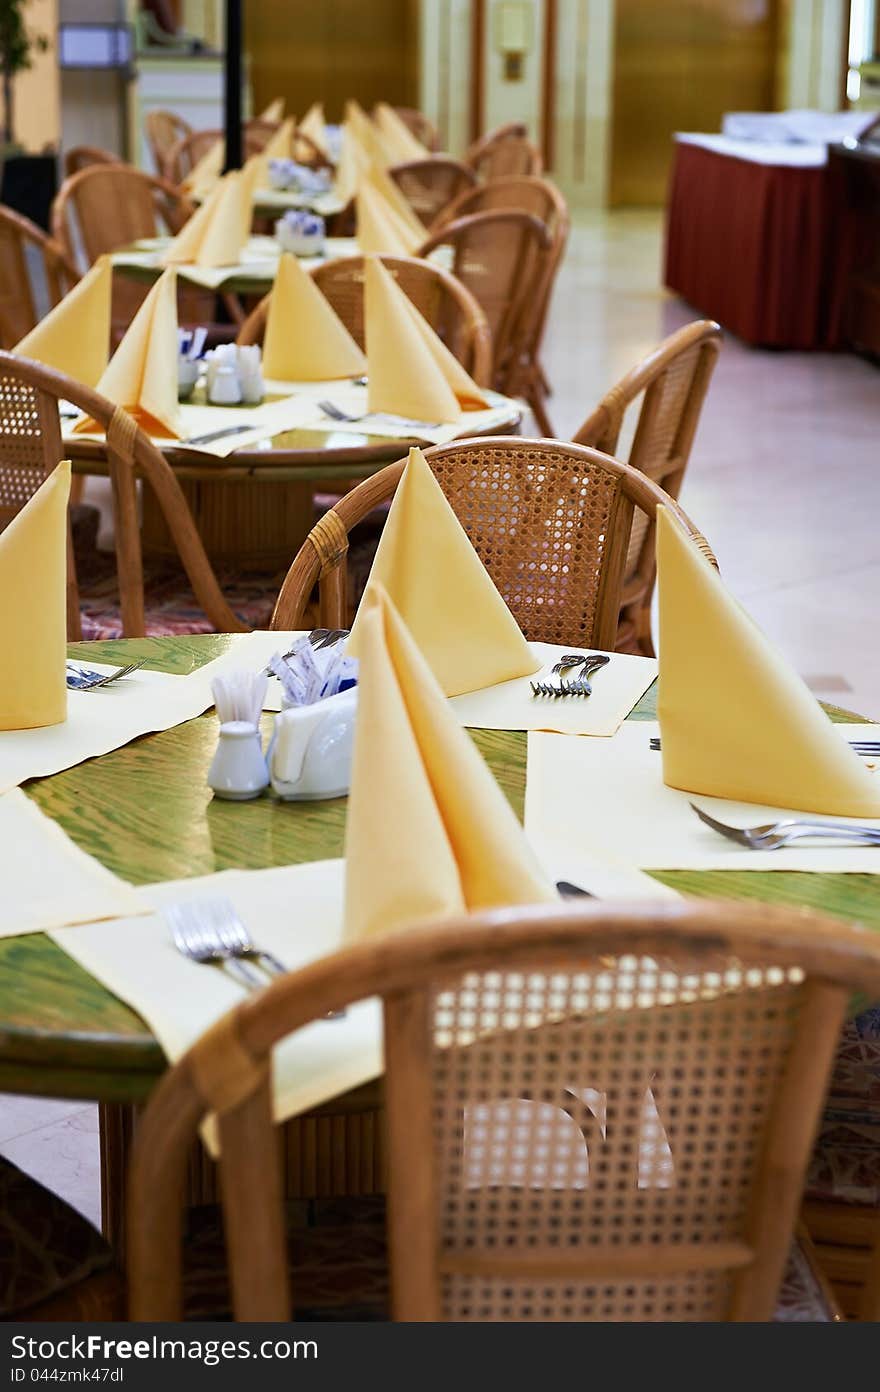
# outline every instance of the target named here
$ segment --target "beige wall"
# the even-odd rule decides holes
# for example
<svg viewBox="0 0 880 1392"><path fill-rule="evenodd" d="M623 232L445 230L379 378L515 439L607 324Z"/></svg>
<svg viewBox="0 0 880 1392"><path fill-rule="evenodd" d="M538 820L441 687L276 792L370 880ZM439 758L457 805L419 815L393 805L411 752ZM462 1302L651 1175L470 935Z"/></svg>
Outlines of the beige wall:
<svg viewBox="0 0 880 1392"><path fill-rule="evenodd" d="M60 87L55 46L57 27L57 0L30 0L25 9L28 27L34 32L46 35L50 41L49 51L44 54L34 54L34 67L15 79L15 135L29 152L40 151L46 144L57 145L60 134ZM4 106L0 96L0 112Z"/></svg>

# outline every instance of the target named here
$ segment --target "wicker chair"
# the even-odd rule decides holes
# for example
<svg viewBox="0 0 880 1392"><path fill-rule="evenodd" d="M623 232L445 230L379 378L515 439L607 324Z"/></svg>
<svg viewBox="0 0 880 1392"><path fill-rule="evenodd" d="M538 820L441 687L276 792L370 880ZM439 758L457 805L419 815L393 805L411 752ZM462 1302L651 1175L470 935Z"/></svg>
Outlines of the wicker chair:
<svg viewBox="0 0 880 1392"><path fill-rule="evenodd" d="M73 263L83 270L101 255L125 247L137 240L179 231L195 208L177 186L127 165L119 163L89 166L64 181L52 207L52 233ZM114 276L112 310L114 338L118 339L128 326L150 288L118 274ZM217 315L215 294L181 282L177 291L181 319L184 323L212 325ZM218 325L212 331L212 340L233 335L231 325ZM232 297L222 296L234 320L239 317Z"/></svg>
<svg viewBox="0 0 880 1392"><path fill-rule="evenodd" d="M109 164L124 163L119 156L102 148L87 145L75 146L67 151L64 157L64 167L65 177L69 177L77 173L82 169L98 164Z"/></svg>
<svg viewBox="0 0 880 1392"><path fill-rule="evenodd" d="M148 112L144 122L146 137L152 153L157 173L164 178L169 178L168 155L174 145L191 132L192 128L185 120L173 112L162 110Z"/></svg>
<svg viewBox="0 0 880 1392"><path fill-rule="evenodd" d="M429 159L409 162L391 167L389 173L401 189L411 206L428 229L432 226L451 203L457 202L461 195L472 189L477 182L476 176L469 167L451 158L440 156L434 156Z"/></svg>
<svg viewBox="0 0 880 1392"><path fill-rule="evenodd" d="M711 550L676 502L636 470L597 451L549 440L496 437L455 442L425 450L425 456L450 504L525 636L530 640L614 650L626 552L635 510L653 517L658 504L666 504L713 563ZM388 466L349 492L319 521L294 559L278 598L271 626L280 629L299 628L314 586L318 586L321 625L347 628L350 610L347 577L348 533L380 504L393 496L406 464L402 461Z"/></svg>
<svg viewBox="0 0 880 1392"><path fill-rule="evenodd" d="M538 176L521 175L500 178L464 191L441 215L432 231L465 216L480 212L516 209L532 214L544 223L554 242L554 251L547 268L546 282L541 295L536 297L534 338L538 347L543 342L554 284L570 233L570 217L567 202L554 184ZM546 375L536 357L530 369L533 394L543 403L552 390ZM551 435L545 406L541 430Z"/></svg>
<svg viewBox="0 0 880 1392"><path fill-rule="evenodd" d="M418 259L381 256L381 261L442 340L479 385L488 385L491 374L491 337L483 311L468 290L441 268ZM314 280L358 344L365 346L363 274L363 258L358 256L325 262L311 272ZM246 320L238 335L238 344L262 343L269 300L267 295Z"/></svg>
<svg viewBox="0 0 880 1392"><path fill-rule="evenodd" d="M222 632L244 631L247 626L235 615L223 596L200 539L177 478L156 447L121 408L67 376L32 361L0 351L0 517L7 522L20 510L64 455L58 405L63 399L81 408L106 431L106 457L112 485L117 577L122 636L142 636L145 632L145 588L138 516L137 479L142 479L152 489L171 532L186 575L210 625ZM71 638L81 637L80 606L75 568L71 562L68 590L68 627Z"/></svg>
<svg viewBox="0 0 880 1392"><path fill-rule="evenodd" d="M311 1316L314 1261L307 1231L294 1246L289 1284L279 1154L272 1118L271 1050L279 1041L336 1010L377 995L383 1006L391 1318L396 1320L759 1321L793 1317L776 1306L792 1247L805 1171L835 1045L852 992L880 996L880 943L857 928L798 909L681 900L651 904L511 908L414 927L359 943L276 980L223 1017L161 1078L137 1127L128 1196L130 1320L177 1321L185 1309L183 1210L186 1164L199 1125L210 1112L219 1118L223 1212L234 1317L240 1321L287 1321ZM341 1299L381 1319L389 1309L380 1256L358 1263L365 1225L339 1227ZM836 1318L815 1287L810 1319ZM376 1221L365 1241L382 1240Z"/></svg>
<svg viewBox="0 0 880 1392"><path fill-rule="evenodd" d="M465 154L464 161L485 181L517 175L538 175L542 172L543 164L539 150L528 138L526 127L522 123L512 122L497 128L473 144Z"/></svg>
<svg viewBox="0 0 880 1392"><path fill-rule="evenodd" d="M438 152L441 147L439 131L434 123L422 112L413 108L397 106L393 108L397 114L415 137L431 152Z"/></svg>
<svg viewBox="0 0 880 1392"><path fill-rule="evenodd" d="M79 274L61 247L40 228L17 212L0 205L0 348L11 348L36 326L42 316L62 299L79 278ZM34 284L34 271L43 284Z"/></svg>
<svg viewBox="0 0 880 1392"><path fill-rule="evenodd" d="M475 213L455 220L430 234L418 252L424 258L440 246L450 246L453 254L452 271L471 292L485 311L493 339L493 387L511 396L525 397L543 434L550 436L555 433L547 414L538 356L545 315L559 261L559 247L547 227L532 214L512 209Z"/></svg>
<svg viewBox="0 0 880 1392"><path fill-rule="evenodd" d="M622 424L629 406L641 397L641 406L628 458L629 464L655 481L669 494L678 499L705 396L716 364L721 344L721 328L713 321L696 321L672 334L606 394L575 435L574 442L617 455ZM649 616L655 577L655 530L645 513L634 518L626 565L618 642L618 649L654 656Z"/></svg>

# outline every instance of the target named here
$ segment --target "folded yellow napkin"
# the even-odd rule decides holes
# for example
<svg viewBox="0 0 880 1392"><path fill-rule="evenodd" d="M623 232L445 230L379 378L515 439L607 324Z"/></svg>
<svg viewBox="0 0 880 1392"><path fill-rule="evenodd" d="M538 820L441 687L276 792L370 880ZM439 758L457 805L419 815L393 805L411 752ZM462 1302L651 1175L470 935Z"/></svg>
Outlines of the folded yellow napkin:
<svg viewBox="0 0 880 1392"><path fill-rule="evenodd" d="M67 510L71 477L70 462L60 463L0 535L0 730L21 730L63 723L67 714L66 661L66 603L68 546Z"/></svg>
<svg viewBox="0 0 880 1392"><path fill-rule="evenodd" d="M452 355L379 259L369 256L365 261L365 334L368 363L368 407L370 411L389 412L429 423L458 422L463 411L486 408L488 401L456 358Z"/></svg>
<svg viewBox="0 0 880 1392"><path fill-rule="evenodd" d="M265 145L262 152L267 161L271 159L288 159L292 157L293 149L293 137L296 123L292 117L288 117L282 123L274 134Z"/></svg>
<svg viewBox="0 0 880 1392"><path fill-rule="evenodd" d="M395 495L370 572L369 588L380 584L395 604L445 694L450 697L477 690L538 671L540 665L454 513L420 449L413 449ZM361 603L347 646L352 656L362 656L362 618L366 605Z"/></svg>
<svg viewBox="0 0 880 1392"><path fill-rule="evenodd" d="M272 101L258 117L258 120L269 123L279 123L284 119L285 103L285 99L281 96Z"/></svg>
<svg viewBox="0 0 880 1392"><path fill-rule="evenodd" d="M112 264L109 256L102 256L79 282L13 350L15 354L32 359L63 373L90 387L95 387L107 365L109 354L112 281Z"/></svg>
<svg viewBox="0 0 880 1392"><path fill-rule="evenodd" d="M222 175L225 153L225 140L218 138L184 178L182 184L183 189L201 198L206 197Z"/></svg>
<svg viewBox="0 0 880 1392"><path fill-rule="evenodd" d="M125 408L150 435L177 437L180 432L177 368L178 350L178 326L176 296L176 271L172 268L165 271L150 291L131 323L97 385L97 391L114 403ZM83 419L75 427L75 431L94 432L95 422Z"/></svg>
<svg viewBox="0 0 880 1392"><path fill-rule="evenodd" d="M369 168L365 176L365 181L393 210L401 222L405 224L414 241L414 251L417 251L428 235L425 227L409 203L402 190L386 170L374 163Z"/></svg>
<svg viewBox="0 0 880 1392"><path fill-rule="evenodd" d="M360 667L355 743L346 830L345 934L351 941L401 927L416 921L511 904L551 902L559 897L537 864L512 809L466 732L460 727L406 625L382 587L374 585L360 609Z"/></svg>
<svg viewBox="0 0 880 1392"><path fill-rule="evenodd" d="M322 153L327 154L327 140L323 105L319 102L311 105L297 128L308 136Z"/></svg>
<svg viewBox="0 0 880 1392"><path fill-rule="evenodd" d="M356 235L359 248L364 253L376 253L400 256L411 256L415 254L425 237L416 235L408 224L367 178L361 178L356 196Z"/></svg>
<svg viewBox="0 0 880 1392"><path fill-rule="evenodd" d="M263 350L263 369L266 377L284 381L310 381L361 376L366 370L366 358L328 301L294 255L286 253L281 256L269 303Z"/></svg>
<svg viewBox="0 0 880 1392"><path fill-rule="evenodd" d="M346 103L344 113L344 139L354 137L370 159L384 168L389 162L385 147L377 128L360 105L353 99Z"/></svg>
<svg viewBox="0 0 880 1392"><path fill-rule="evenodd" d="M243 173L236 171L224 175L206 201L192 216L161 257L162 265L192 264L203 267L220 267L238 264L246 238L245 225L249 223L251 204L250 175L246 181Z"/></svg>
<svg viewBox="0 0 880 1392"><path fill-rule="evenodd" d="M430 157L430 152L417 138L394 109L386 103L381 102L376 105L374 119L387 153L392 164L424 160Z"/></svg>
<svg viewBox="0 0 880 1392"><path fill-rule="evenodd" d="M343 139L342 149L334 180L334 191L341 204L346 205L355 197L357 190L370 165L369 157L354 133L346 128Z"/></svg>
<svg viewBox="0 0 880 1392"><path fill-rule="evenodd" d="M250 235L252 228L254 199L258 191L268 183L268 163L262 153L250 157L242 168L240 177L241 187L240 205L241 209L241 248L243 249Z"/></svg>
<svg viewBox="0 0 880 1392"><path fill-rule="evenodd" d="M658 565L660 637L658 709L662 741L664 781L671 787L718 797L829 815L880 817L880 779L872 775L836 731L807 687L728 591L719 576L664 508L658 510Z"/></svg>

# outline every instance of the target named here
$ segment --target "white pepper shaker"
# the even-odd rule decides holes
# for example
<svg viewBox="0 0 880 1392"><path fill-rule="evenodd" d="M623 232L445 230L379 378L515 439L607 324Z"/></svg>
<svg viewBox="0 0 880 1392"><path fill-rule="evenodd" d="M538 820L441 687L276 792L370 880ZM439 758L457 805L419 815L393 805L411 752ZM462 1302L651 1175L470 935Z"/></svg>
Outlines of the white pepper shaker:
<svg viewBox="0 0 880 1392"><path fill-rule="evenodd" d="M208 773L207 781L217 797L232 800L249 800L257 797L269 785L269 774L258 727L246 721L230 721L220 725L218 745Z"/></svg>

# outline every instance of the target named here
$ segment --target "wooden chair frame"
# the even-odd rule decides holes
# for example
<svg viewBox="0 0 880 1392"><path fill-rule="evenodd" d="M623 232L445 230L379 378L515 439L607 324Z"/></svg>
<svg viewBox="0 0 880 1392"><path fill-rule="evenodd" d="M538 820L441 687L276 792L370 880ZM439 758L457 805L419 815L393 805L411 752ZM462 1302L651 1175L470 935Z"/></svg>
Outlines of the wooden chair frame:
<svg viewBox="0 0 880 1392"><path fill-rule="evenodd" d="M416 254L426 258L439 246L452 246L454 254L453 272L479 300L475 270L469 274L469 241L491 229L520 229L521 237L517 258L511 269L508 302L499 324L489 324L493 334L493 386L509 395L524 397L536 418L540 432L548 437L554 433L544 405L538 355L545 311L551 292L561 252L546 225L531 214L513 208L465 215L431 232ZM486 273L482 263L478 263L480 275Z"/></svg>
<svg viewBox="0 0 880 1392"><path fill-rule="evenodd" d="M60 373L31 360L0 351L0 378L26 386L34 392L40 423L40 438L46 475L66 456L62 439L58 403L63 399L81 408L106 431L106 450L112 489L116 555L123 636L142 637L145 631L143 568L137 500L137 482L139 478L151 487L161 508L197 600L216 629L221 632L249 631L226 604L177 478L154 444L124 411L93 390ZM71 565L68 610L71 636L76 638L79 613L75 575Z"/></svg>
<svg viewBox="0 0 880 1392"><path fill-rule="evenodd" d="M718 566L710 547L674 499L635 469L600 452L551 440L524 440L517 436L457 441L424 451L428 464L476 465L489 448L495 453L508 450L520 468L524 457L547 468L557 459L563 466L574 460L580 468L593 468L617 480L611 539L599 583L592 634L584 636L573 633L569 641L605 650L614 650L623 581L623 568L635 508L653 517L657 506L665 504L711 562ZM292 564L279 593L270 627L282 630L301 628L305 609L317 584L321 626L347 627L347 569L348 533L380 504L393 497L407 462L403 460L385 467L343 496L308 535ZM528 622L524 615L515 615L529 638Z"/></svg>
<svg viewBox="0 0 880 1392"><path fill-rule="evenodd" d="M574 436L574 441L615 455L626 410L639 396L643 398L628 463L658 483L671 497L678 499L704 401L721 347L721 328L715 321L703 320L689 324L672 334L607 392ZM650 622L651 601L656 577L655 528L650 522L627 575L621 602L622 645L643 655L654 656ZM690 361L689 378L674 421L664 417L664 394L671 383L670 374L686 359Z"/></svg>
<svg viewBox="0 0 880 1392"><path fill-rule="evenodd" d="M177 234L194 210L194 206L181 190L167 180L121 163L91 165L65 179L52 205L51 216L52 235L72 262L76 263L76 251L70 231L69 207L76 208L80 191L95 179L106 179L109 173L117 181L115 207L124 207L126 201L124 192L126 184L137 185L149 192L157 215L161 215L168 224L170 232ZM78 217L83 246L90 264L108 248L107 242L97 247L84 225L82 218ZM127 239L124 234L115 245L119 245Z"/></svg>
<svg viewBox="0 0 880 1392"><path fill-rule="evenodd" d="M13 241L14 245L5 249L3 281L13 289L21 309L21 318L14 318L0 306L0 348L11 348L38 323L38 312L33 298L25 248L29 245L37 249L42 261L51 308L55 306L80 279L79 273L61 245L30 220L12 209L0 205L0 239Z"/></svg>
<svg viewBox="0 0 880 1392"><path fill-rule="evenodd" d="M465 352L461 362L478 386L488 386L491 380L491 334L482 308L466 286L442 268L417 258L384 256L379 259L410 299L415 301L414 288L420 284L441 290L447 304L454 304L460 312ZM333 289L363 282L363 256L337 258L314 267L309 273L360 346L364 347L363 313L356 317ZM262 344L271 292L261 300L242 325L237 338L239 345Z"/></svg>
<svg viewBox="0 0 880 1392"><path fill-rule="evenodd" d="M400 188L410 205L425 225L426 229L431 230L441 221L446 221L445 211L455 205L468 193L478 186L477 176L470 167L451 157L436 155L422 160L414 160L392 166L388 172ZM430 179L432 175L444 176L459 183L459 191L444 201L435 198L429 206L426 200L420 200L412 191L411 180L426 176Z"/></svg>
<svg viewBox="0 0 880 1392"><path fill-rule="evenodd" d="M839 1035L852 991L880 998L880 941L857 927L804 911L756 904L684 900L641 904L510 908L396 931L351 947L277 980L218 1021L165 1075L151 1097L136 1136L128 1191L130 1320L171 1321L181 1319L183 1194L187 1157L198 1126L209 1112L217 1113L221 1146L221 1186L235 1319L288 1321L290 1310L278 1152L271 1114L271 1049L283 1038L330 1013L376 995L383 1002L390 1188L388 1221L394 1320L421 1321L442 1319L441 1274L594 1282L672 1278L687 1271L728 1273L731 1281L726 1317L738 1321L770 1319L796 1224L804 1178ZM800 1007L759 1149L750 1163L750 1199L738 1235L725 1241L566 1247L536 1245L444 1252L439 1236L439 1184L432 1109L432 992L478 972L589 972L611 958L659 959L681 969L708 970L727 952L746 970L768 966L801 974ZM631 1190L638 1189L631 1161L618 1145L612 1165ZM721 1007L723 991L708 1008Z"/></svg>
<svg viewBox="0 0 880 1392"><path fill-rule="evenodd" d="M111 164L124 163L120 156L99 147L88 145L78 145L66 151L64 158L64 167L65 177L71 177L82 169L97 164Z"/></svg>
<svg viewBox="0 0 880 1392"><path fill-rule="evenodd" d="M527 128L522 122L511 122L500 126L477 141L466 151L464 159L475 171L479 177L489 182L498 177L510 177L511 171L505 168L498 175L492 172L492 162L495 156L515 144L521 152L526 167L516 171L520 174L531 175L541 175L543 168L543 159L537 146L529 139Z"/></svg>
<svg viewBox="0 0 880 1392"><path fill-rule="evenodd" d="M147 113L144 120L145 133L156 165L157 173L164 178L169 178L168 155L176 142L191 132L192 128L186 120L175 113L165 110L156 110Z"/></svg>

